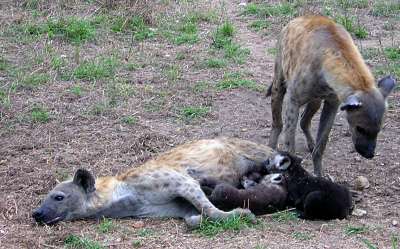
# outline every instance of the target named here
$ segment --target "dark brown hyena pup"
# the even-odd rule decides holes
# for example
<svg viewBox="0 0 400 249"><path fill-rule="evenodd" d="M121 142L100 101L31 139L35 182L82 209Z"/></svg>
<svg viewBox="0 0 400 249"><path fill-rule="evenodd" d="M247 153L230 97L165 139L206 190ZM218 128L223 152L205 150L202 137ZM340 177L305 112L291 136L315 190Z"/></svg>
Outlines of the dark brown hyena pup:
<svg viewBox="0 0 400 249"><path fill-rule="evenodd" d="M373 158L375 151L377 136L381 128L386 107L386 98L395 86L395 79L390 76L385 77L375 84L375 79L362 58L350 35L342 26L335 23L329 18L321 16L303 16L292 20L282 31L278 40L273 82L268 92L272 95L272 127L269 144L272 148L276 149L280 133L283 129L283 150L291 153L295 152L295 135L300 107L306 106L301 118L300 125L307 140L308 147L311 152L314 166L314 172L317 176L322 174L322 158L339 105L341 110L346 112L353 143L357 152L366 158ZM311 119L324 101L315 145L310 132Z"/></svg>
<svg viewBox="0 0 400 249"><path fill-rule="evenodd" d="M294 205L299 213L301 218L310 219L312 220L317 219L327 220L334 219L343 219L350 215L352 208L352 198L350 192L346 187L328 180L321 177L315 177L308 173L301 165L301 158L286 152L279 152L269 160L266 161L265 165L268 171L277 172L282 173L287 182L288 202L289 205Z"/></svg>
<svg viewBox="0 0 400 249"><path fill-rule="evenodd" d="M203 189L205 187L207 190L212 189L208 197L211 202L217 207L226 211L241 207L250 209L254 214L259 215L275 212L284 209L286 206L286 196L287 198L286 182L281 174L270 174L262 177L261 180L257 179L251 177L255 175L243 176L242 183L243 190L226 183L218 183L215 179L209 178L203 179L200 183ZM255 181L259 180L259 183Z"/></svg>

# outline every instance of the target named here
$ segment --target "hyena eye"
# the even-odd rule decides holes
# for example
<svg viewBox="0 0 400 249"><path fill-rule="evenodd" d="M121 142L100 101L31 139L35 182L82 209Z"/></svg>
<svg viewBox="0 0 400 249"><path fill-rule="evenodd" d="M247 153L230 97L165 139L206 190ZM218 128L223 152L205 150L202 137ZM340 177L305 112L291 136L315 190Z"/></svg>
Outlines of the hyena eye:
<svg viewBox="0 0 400 249"><path fill-rule="evenodd" d="M54 199L57 201L62 201L64 198L65 197L61 195L58 195L54 196Z"/></svg>

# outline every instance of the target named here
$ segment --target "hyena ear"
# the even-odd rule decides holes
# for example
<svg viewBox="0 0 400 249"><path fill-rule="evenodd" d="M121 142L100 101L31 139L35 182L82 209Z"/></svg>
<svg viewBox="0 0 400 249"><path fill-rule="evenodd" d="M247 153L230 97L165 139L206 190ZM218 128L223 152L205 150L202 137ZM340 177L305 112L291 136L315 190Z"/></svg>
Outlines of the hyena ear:
<svg viewBox="0 0 400 249"><path fill-rule="evenodd" d="M75 174L72 182L81 187L85 190L86 193L90 193L95 191L95 179L90 172L84 169L78 169Z"/></svg>
<svg viewBox="0 0 400 249"><path fill-rule="evenodd" d="M396 81L394 77L390 75L379 80L378 85L378 87L380 91L384 98L386 98L390 93L393 89L396 83Z"/></svg>
<svg viewBox="0 0 400 249"><path fill-rule="evenodd" d="M344 103L340 106L340 110L353 110L358 108L362 106L362 104L361 102L355 94L348 96Z"/></svg>

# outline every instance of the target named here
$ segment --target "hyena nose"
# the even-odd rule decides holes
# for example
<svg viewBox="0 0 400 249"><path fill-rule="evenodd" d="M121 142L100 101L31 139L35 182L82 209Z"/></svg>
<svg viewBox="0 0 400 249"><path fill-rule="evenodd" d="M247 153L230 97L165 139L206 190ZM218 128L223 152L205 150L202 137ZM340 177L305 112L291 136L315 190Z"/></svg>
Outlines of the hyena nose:
<svg viewBox="0 0 400 249"><path fill-rule="evenodd" d="M42 221L44 214L42 210L38 209L36 210L32 213L32 217L38 222Z"/></svg>

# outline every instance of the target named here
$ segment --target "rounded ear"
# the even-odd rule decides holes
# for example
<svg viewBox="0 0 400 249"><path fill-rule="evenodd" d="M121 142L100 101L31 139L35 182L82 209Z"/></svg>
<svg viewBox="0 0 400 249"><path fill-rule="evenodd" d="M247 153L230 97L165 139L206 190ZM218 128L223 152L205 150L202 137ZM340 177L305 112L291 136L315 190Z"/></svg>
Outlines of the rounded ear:
<svg viewBox="0 0 400 249"><path fill-rule="evenodd" d="M383 78L378 81L378 87L380 91L384 98L386 98L390 93L393 89L396 83L396 81L394 77L390 75Z"/></svg>
<svg viewBox="0 0 400 249"><path fill-rule="evenodd" d="M95 191L95 179L90 172L84 169L78 169L75 173L73 180L73 183L81 187L85 190L86 193L90 193Z"/></svg>
<svg viewBox="0 0 400 249"><path fill-rule="evenodd" d="M292 159L289 155L285 153L286 154L278 154L275 158L274 160L276 165L279 170L287 170L292 163Z"/></svg>
<svg viewBox="0 0 400 249"><path fill-rule="evenodd" d="M356 95L353 94L353 95L348 96L344 103L341 105L340 110L353 110L358 108L362 106L362 104Z"/></svg>

